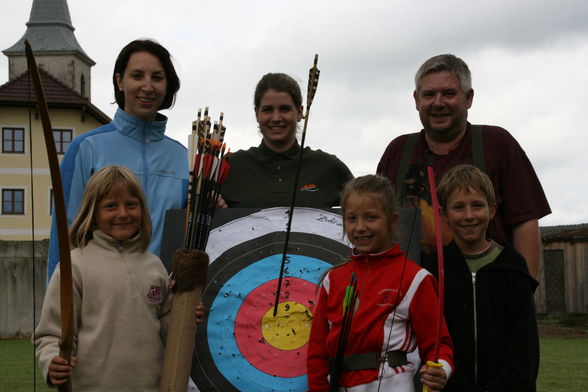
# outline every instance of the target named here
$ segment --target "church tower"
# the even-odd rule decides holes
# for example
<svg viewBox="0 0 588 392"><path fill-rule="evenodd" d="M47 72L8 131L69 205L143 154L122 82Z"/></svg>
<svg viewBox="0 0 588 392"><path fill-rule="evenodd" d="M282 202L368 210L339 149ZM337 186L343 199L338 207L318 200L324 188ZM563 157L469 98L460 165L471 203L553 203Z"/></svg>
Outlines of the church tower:
<svg viewBox="0 0 588 392"><path fill-rule="evenodd" d="M24 40L29 40L39 66L67 86L79 94L89 99L91 98L91 67L96 64L83 50L75 37L68 7L67 0L33 0L29 21L26 23L27 29L24 35L11 47L2 51L9 58L9 81L13 80L28 70L24 49Z"/></svg>
<svg viewBox="0 0 588 392"><path fill-rule="evenodd" d="M28 241L34 237L35 241L49 237L53 210L53 194L41 121L38 115L38 105L31 87L24 48L25 39L30 42L38 65L51 120L57 153L61 158L75 137L110 122L110 118L91 103L91 67L95 64L80 46L75 37L66 0L33 0L30 16L25 33L13 46L3 51L9 62L9 81L0 85L0 265L3 257L8 251L2 247L3 241ZM0 288L0 299L5 294ZM0 314L4 313L0 303Z"/></svg>

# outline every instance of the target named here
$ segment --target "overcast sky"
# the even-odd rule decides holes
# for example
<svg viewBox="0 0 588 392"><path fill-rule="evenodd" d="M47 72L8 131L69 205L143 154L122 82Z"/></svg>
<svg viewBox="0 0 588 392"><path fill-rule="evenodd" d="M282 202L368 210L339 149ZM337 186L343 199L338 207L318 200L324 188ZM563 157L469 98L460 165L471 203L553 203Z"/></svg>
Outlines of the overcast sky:
<svg viewBox="0 0 588 392"><path fill-rule="evenodd" d="M128 0L69 0L68 4L77 39L88 55L97 63L92 72L92 102L112 118L115 110L111 79L114 61L121 48L133 39L147 37L156 39L172 53L182 84L174 108L162 112L169 117L168 135L185 143L198 107L209 106L214 117L224 110L227 129L226 140L233 151L259 144L259 139L252 104L253 91L258 80L266 72L285 72L294 77L305 90L314 54L319 53L320 80L310 116L306 145L335 154L347 164L356 176L374 172L386 145L397 135L422 129L412 96L414 73L423 61L436 54L453 53L465 60L471 69L475 96L469 119L474 123L499 125L509 130L524 148L539 176L554 213L540 221L541 225L588 223L588 181L582 175L588 168L588 140L584 116L588 109L588 15L588 2L584 0L468 0L425 1L269 0L258 1ZM0 16L0 51L10 47L24 34L33 0L22 0L4 8ZM8 79L8 61L3 55L0 64L0 84Z"/></svg>

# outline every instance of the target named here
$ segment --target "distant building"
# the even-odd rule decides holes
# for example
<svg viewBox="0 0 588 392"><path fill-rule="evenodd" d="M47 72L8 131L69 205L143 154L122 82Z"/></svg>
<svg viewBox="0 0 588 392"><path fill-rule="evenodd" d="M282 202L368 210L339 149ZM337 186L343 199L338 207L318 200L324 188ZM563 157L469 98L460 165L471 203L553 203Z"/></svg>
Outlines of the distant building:
<svg viewBox="0 0 588 392"><path fill-rule="evenodd" d="M91 103L91 68L95 63L84 51L75 38L66 0L34 0L25 34L15 45L3 51L9 62L9 81L0 87L0 126L2 139L0 153L0 240L31 240L33 217L36 240L48 238L51 224L52 206L52 191L46 149L34 91L28 74L24 49L25 38L30 42L41 72L41 77L50 114L57 151L61 154L65 152L73 138L110 121L109 117Z"/></svg>
<svg viewBox="0 0 588 392"><path fill-rule="evenodd" d="M588 224L541 227L541 233L544 256L544 264L539 278L540 282L536 295L537 312L552 315L575 313L588 313Z"/></svg>

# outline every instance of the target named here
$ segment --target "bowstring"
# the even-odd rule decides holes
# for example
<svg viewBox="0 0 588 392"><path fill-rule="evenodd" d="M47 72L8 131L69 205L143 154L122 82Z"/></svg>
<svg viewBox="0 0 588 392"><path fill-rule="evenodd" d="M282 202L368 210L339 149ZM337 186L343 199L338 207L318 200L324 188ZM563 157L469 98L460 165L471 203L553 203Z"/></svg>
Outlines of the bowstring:
<svg viewBox="0 0 588 392"><path fill-rule="evenodd" d="M28 134L29 138L29 153L30 175L30 190L31 212L31 228L32 270L32 300L33 304L32 331L33 350L32 353L33 375L33 391L36 391L36 359L35 355L36 339L35 333L36 321L36 284L35 271L36 267L35 236L35 219L34 196L34 185L33 162L32 118L31 109L32 104L31 87L32 82L30 72L27 72L28 84L28 114L29 130Z"/></svg>
<svg viewBox="0 0 588 392"><path fill-rule="evenodd" d="M400 304L399 302L405 270L408 259L408 254L411 248L412 239L414 234L414 230L417 217L420 213L420 209L419 206L422 199L423 187L421 184L421 189L418 193L418 197L416 202L410 227L408 243L406 249L397 293L396 300L389 331L384 352L384 358L381 358L380 372L377 391L380 392L381 384L383 377L385 360L390 345L390 341L393 329L393 325L396 317L397 309ZM401 197L402 188L396 197ZM401 199L399 204L403 203ZM424 184L424 179L421 183Z"/></svg>

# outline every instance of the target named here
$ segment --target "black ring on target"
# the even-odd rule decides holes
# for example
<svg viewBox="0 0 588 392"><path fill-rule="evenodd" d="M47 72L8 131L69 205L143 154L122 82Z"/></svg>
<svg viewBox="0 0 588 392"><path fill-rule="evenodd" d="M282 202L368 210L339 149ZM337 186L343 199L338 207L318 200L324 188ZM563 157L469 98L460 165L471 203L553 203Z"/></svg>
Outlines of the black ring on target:
<svg viewBox="0 0 588 392"><path fill-rule="evenodd" d="M201 299L207 304L204 323L198 327L196 338L196 347L192 364L192 377L200 391L226 391L253 390L257 391L288 390L306 390L306 378L304 374L291 377L283 377L290 369L268 373L267 363L261 363L245 352L240 351L236 340L258 339L257 331L252 332L235 321L242 316L250 319L258 316L271 307L268 301L246 301L254 291L268 291L269 283L278 278L284 238L284 232L273 232L237 245L221 254L209 267L209 281ZM316 284L320 276L328 267L341 261L349 255L349 248L341 243L319 235L304 233L291 233L288 253L290 264L286 265L285 279L290 279L292 283L305 292L311 290L309 297L314 298ZM239 288L245 288L244 292L230 291L236 275L248 276L262 271L268 276L256 276L255 279L265 282L262 288L252 287L246 282L239 282ZM293 350L282 350L282 355L290 355L305 363L306 344ZM245 377L254 377L259 384L252 385ZM267 342L260 342L260 347L270 351L275 348L267 348ZM280 303L289 300L284 296L285 290L281 293ZM210 339L218 336L224 345ZM279 360L269 366L279 367ZM235 308L237 303L245 307ZM297 270L288 270L296 265ZM247 365L243 367L243 361L248 361ZM252 304L259 304L256 310ZM272 292L278 287L276 283Z"/></svg>

